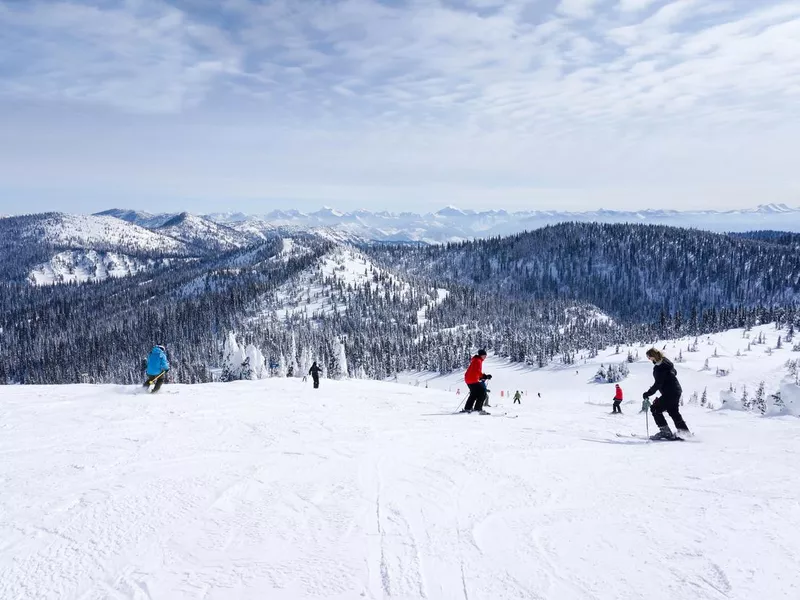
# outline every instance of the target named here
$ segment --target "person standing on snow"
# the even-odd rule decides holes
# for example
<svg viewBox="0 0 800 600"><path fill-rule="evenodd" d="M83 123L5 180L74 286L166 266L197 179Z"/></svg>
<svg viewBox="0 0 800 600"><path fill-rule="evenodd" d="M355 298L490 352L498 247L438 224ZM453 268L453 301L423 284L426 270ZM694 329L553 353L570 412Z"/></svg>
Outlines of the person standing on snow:
<svg viewBox="0 0 800 600"><path fill-rule="evenodd" d="M318 366L316 361L314 361L309 371L309 373L312 377L314 390L319 388L319 379L322 369Z"/></svg>
<svg viewBox="0 0 800 600"><path fill-rule="evenodd" d="M482 372L483 363L487 354L485 349L480 349L476 355L472 357L470 364L465 374L465 380L470 392L464 408L461 412L470 412L473 410L484 413L483 406L486 399L486 389L483 381L491 379L491 375L487 375Z"/></svg>
<svg viewBox="0 0 800 600"><path fill-rule="evenodd" d="M151 384L154 384L152 393L158 392L160 388L165 381L166 375L170 368L165 349L163 345L155 345L151 351L147 360L146 375L146 380L142 387L148 389Z"/></svg>
<svg viewBox="0 0 800 600"><path fill-rule="evenodd" d="M513 403L522 405L521 404L521 394L519 390L518 389L515 393L513 400Z"/></svg>
<svg viewBox="0 0 800 600"><path fill-rule="evenodd" d="M678 434L690 435L688 428L679 411L679 406L682 390L677 378L677 373L673 363L663 355L661 351L655 348L651 348L645 354L654 365L653 374L655 382L651 388L643 394L643 399L648 400L657 390L661 393L660 397L655 399L650 409L655 422L661 430L650 439L672 439L676 436L671 431L663 414L666 411L674 421Z"/></svg>
<svg viewBox="0 0 800 600"><path fill-rule="evenodd" d="M615 384L615 395L613 401L613 406L612 413L616 414L617 413L622 414L621 408L620 406L623 400L623 392L619 384Z"/></svg>
<svg viewBox="0 0 800 600"><path fill-rule="evenodd" d="M489 393L492 391L488 389L488 387L486 381L487 379L485 375L482 375L481 382L484 390L485 396L484 406L486 407L490 407L489 400Z"/></svg>

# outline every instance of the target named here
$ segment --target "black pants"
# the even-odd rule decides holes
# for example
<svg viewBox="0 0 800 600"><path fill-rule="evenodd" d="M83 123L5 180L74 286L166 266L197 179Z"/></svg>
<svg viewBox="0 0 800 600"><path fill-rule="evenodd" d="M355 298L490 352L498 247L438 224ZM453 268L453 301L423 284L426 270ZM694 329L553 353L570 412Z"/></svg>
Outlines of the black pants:
<svg viewBox="0 0 800 600"><path fill-rule="evenodd" d="M319 377L317 376L312 376L313 381L313 385L314 389L318 389L319 387Z"/></svg>
<svg viewBox="0 0 800 600"><path fill-rule="evenodd" d="M485 388L482 383L467 384L470 392L465 406L465 410L475 410L479 411L483 409L483 405L486 400L486 396L487 396Z"/></svg>
<svg viewBox="0 0 800 600"><path fill-rule="evenodd" d="M667 422L662 413L667 412L674 422L675 426L678 430L689 430L679 411L680 396L674 397L668 397L662 396L654 401L651 407L651 412L655 422L659 428L667 426Z"/></svg>
<svg viewBox="0 0 800 600"><path fill-rule="evenodd" d="M158 391L163 384L166 377L166 372L162 372L161 374L155 375L147 375L147 379L143 385L144 388L149 388L150 385L154 383L154 388L151 390L153 394Z"/></svg>
<svg viewBox="0 0 800 600"><path fill-rule="evenodd" d="M520 398L516 397L515 396L513 403L516 403L521 404Z"/></svg>
<svg viewBox="0 0 800 600"><path fill-rule="evenodd" d="M622 400L617 400L615 399L613 403L612 413L622 413L621 408L621 404Z"/></svg>

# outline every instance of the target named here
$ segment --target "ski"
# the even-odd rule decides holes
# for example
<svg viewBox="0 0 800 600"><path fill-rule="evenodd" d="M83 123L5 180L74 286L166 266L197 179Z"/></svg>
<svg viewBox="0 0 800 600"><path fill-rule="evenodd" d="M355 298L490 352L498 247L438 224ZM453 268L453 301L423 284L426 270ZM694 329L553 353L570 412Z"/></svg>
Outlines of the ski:
<svg viewBox="0 0 800 600"><path fill-rule="evenodd" d="M488 412L482 416L502 417L509 418L513 419L518 417L518 415L509 415L508 412L496 413L488 413Z"/></svg>
<svg viewBox="0 0 800 600"><path fill-rule="evenodd" d="M627 434L617 433L616 436L618 437L625 438L630 437L643 440L650 441L658 442L675 441L685 441L683 438L676 436L672 438L663 438L655 439L648 437L644 435L633 433Z"/></svg>

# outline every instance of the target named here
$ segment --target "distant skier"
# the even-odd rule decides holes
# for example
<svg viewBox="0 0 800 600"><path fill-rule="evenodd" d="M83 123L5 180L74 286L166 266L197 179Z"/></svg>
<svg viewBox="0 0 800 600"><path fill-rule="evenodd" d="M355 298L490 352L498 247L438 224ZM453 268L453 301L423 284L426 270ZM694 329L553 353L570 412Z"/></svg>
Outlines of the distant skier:
<svg viewBox="0 0 800 600"><path fill-rule="evenodd" d="M491 379L491 375L485 375L482 370L484 361L487 354L485 349L480 349L476 355L472 357L470 364L465 374L465 382L469 389L469 394L464 408L461 412L472 412L473 409L484 414L483 407L486 398L486 394L485 387L483 383L486 379Z"/></svg>
<svg viewBox="0 0 800 600"><path fill-rule="evenodd" d="M613 401L613 406L612 413L616 414L617 413L622 414L621 408L621 404L623 400L623 392L619 384L615 384L615 395Z"/></svg>
<svg viewBox="0 0 800 600"><path fill-rule="evenodd" d="M515 393L513 400L513 403L522 405L521 404L521 394L519 390L518 389Z"/></svg>
<svg viewBox="0 0 800 600"><path fill-rule="evenodd" d="M658 390L662 395L655 399L650 409L656 423L661 430L650 439L673 439L675 436L670 429L662 412L667 412L674 421L678 434L690 435L688 428L679 411L679 406L682 389L678 381L676 369L671 361L665 357L661 351L655 348L651 348L645 354L654 365L653 374L655 382L651 388L643 394L643 399L647 400Z"/></svg>
<svg viewBox="0 0 800 600"><path fill-rule="evenodd" d="M152 383L153 385L152 393L157 393L165 381L167 372L169 371L170 367L166 354L165 349L163 345L155 345L151 351L147 360L146 374L147 378L143 386L147 390Z"/></svg>
<svg viewBox="0 0 800 600"><path fill-rule="evenodd" d="M314 390L319 388L319 379L322 369L318 366L316 361L314 361L309 371L309 373L312 377Z"/></svg>

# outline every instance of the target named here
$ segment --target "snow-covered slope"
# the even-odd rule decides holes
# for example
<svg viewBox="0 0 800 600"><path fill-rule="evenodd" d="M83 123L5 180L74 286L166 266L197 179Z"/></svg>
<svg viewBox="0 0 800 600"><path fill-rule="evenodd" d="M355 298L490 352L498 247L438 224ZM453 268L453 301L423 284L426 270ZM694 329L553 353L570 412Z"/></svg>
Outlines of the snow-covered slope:
<svg viewBox="0 0 800 600"><path fill-rule="evenodd" d="M302 314L311 317L319 313L328 314L336 310L341 311L346 308L349 293L356 290L370 289L373 294L380 296L388 293L400 297L410 297L414 290L407 281L387 273L354 247L341 244L322 257L319 262L279 288L276 297L276 304L268 312L274 311L280 320L289 315ZM440 303L442 296L430 289L430 304ZM298 252L297 246L291 245L291 252ZM440 294L446 294L443 289Z"/></svg>
<svg viewBox="0 0 800 600"><path fill-rule="evenodd" d="M169 236L204 250L210 250L218 252L224 252L247 246L254 241L252 237L230 227L216 223L210 220L184 212L167 221L156 230L160 233Z"/></svg>
<svg viewBox="0 0 800 600"><path fill-rule="evenodd" d="M800 420L684 406L683 413L697 436L692 441L654 444L614 434L644 431L644 416L637 414L641 391L651 384L650 365L638 360L622 385L628 398L622 417L608 414L613 387L588 382L607 354L572 367L531 370L490 360L493 411L509 411L515 419L452 414L464 396L460 373L410 386L383 382L323 380L319 391L296 379L164 387L160 396L139 395L139 389L108 386L8 387L0 401L0 482L0 598L49 600L67 598L262 599L279 600L385 598L455 600L601 599L708 600L794 599L800 586L800 552L797 463ZM721 362L754 379L769 376L792 351L769 357L762 348L737 362L741 331L711 338ZM686 391L718 380L697 367L714 352L705 338L693 359L677 366ZM525 390L522 405L511 405L499 390Z"/></svg>
<svg viewBox="0 0 800 600"><path fill-rule="evenodd" d="M185 243L173 238L121 220L114 217L100 216L75 215L59 213L46 213L26 219L19 229L19 237L30 242L46 242L59 247L69 248L110 249L173 255L186 253L188 249Z"/></svg>
<svg viewBox="0 0 800 600"><path fill-rule="evenodd" d="M152 214L147 212L141 211L122 209L111 209L94 214L97 216L110 216L147 228L156 228L161 226L167 221L175 217L177 215L170 213Z"/></svg>
<svg viewBox="0 0 800 600"><path fill-rule="evenodd" d="M100 281L110 277L123 277L133 275L139 272L163 266L168 266L177 259L142 259L112 252L97 252L93 250L69 250L57 254L48 261L35 267L31 272L29 277L30 281L38 285L75 282Z"/></svg>

